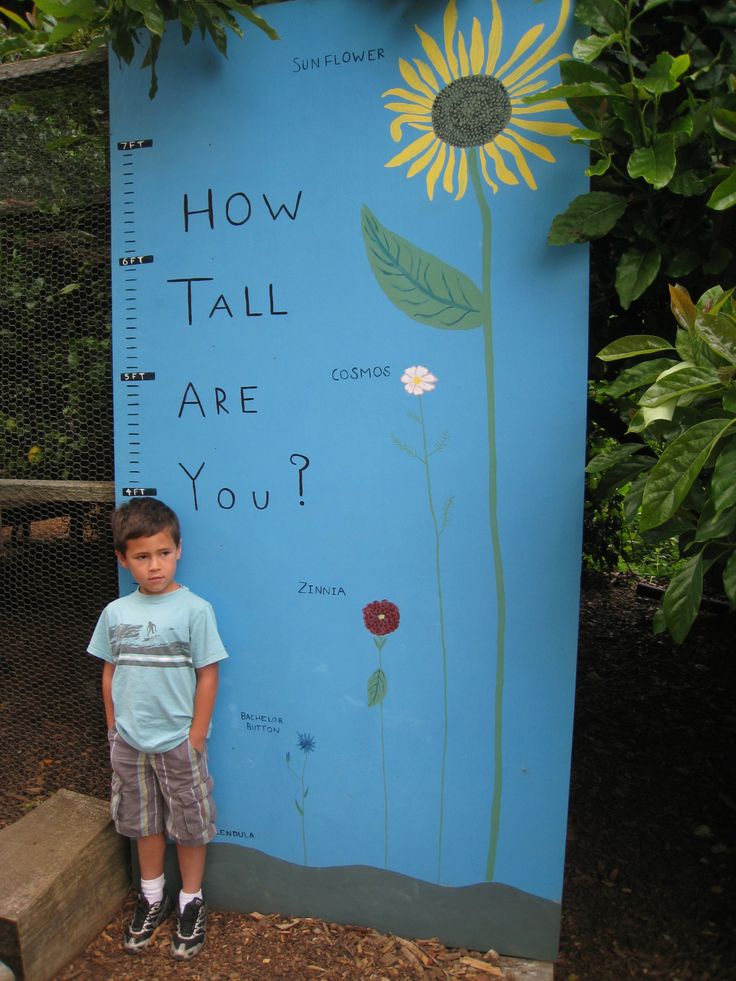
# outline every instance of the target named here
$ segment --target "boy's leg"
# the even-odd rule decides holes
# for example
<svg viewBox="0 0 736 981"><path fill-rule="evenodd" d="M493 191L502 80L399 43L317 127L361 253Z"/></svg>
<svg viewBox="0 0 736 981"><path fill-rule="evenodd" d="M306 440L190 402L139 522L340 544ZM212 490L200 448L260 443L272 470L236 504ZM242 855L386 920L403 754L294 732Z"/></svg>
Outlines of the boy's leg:
<svg viewBox="0 0 736 981"><path fill-rule="evenodd" d="M136 838L136 845L141 879L149 880L159 878L164 872L164 860L166 845L166 840L163 833Z"/></svg>
<svg viewBox="0 0 736 981"><path fill-rule="evenodd" d="M201 889L206 859L206 845L192 845L176 844L179 868L182 881L182 892L189 894L198 894Z"/></svg>

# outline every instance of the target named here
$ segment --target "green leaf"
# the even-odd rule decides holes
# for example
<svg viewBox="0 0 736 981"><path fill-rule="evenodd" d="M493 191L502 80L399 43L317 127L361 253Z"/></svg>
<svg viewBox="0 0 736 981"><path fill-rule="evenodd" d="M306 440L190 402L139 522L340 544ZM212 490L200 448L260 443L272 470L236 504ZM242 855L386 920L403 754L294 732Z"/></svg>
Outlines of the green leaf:
<svg viewBox="0 0 736 981"><path fill-rule="evenodd" d="M667 520L673 515L683 501L718 441L736 424L736 419L709 419L694 425L668 444L649 475L644 493L640 526L642 530L653 528Z"/></svg>
<svg viewBox="0 0 736 981"><path fill-rule="evenodd" d="M573 57L581 61L589 63L595 61L601 53L613 44L621 41L621 36L618 32L607 36L592 35L584 39L580 39L576 41L573 47Z"/></svg>
<svg viewBox="0 0 736 981"><path fill-rule="evenodd" d="M731 534L736 526L736 507L715 511L711 500L709 500L701 512L696 531L695 542L704 542L715 539L726 538Z"/></svg>
<svg viewBox="0 0 736 981"><path fill-rule="evenodd" d="M696 318L695 330L710 348L730 363L736 366L736 319L724 313L700 315Z"/></svg>
<svg viewBox="0 0 736 981"><path fill-rule="evenodd" d="M733 207L736 203L736 169L733 169L727 178L717 185L707 202L707 206L714 210L721 211Z"/></svg>
<svg viewBox="0 0 736 981"><path fill-rule="evenodd" d="M299 803L298 801L294 800L294 803L296 808L298 812L301 816L304 816L304 811L302 807Z"/></svg>
<svg viewBox="0 0 736 981"><path fill-rule="evenodd" d="M566 210L554 218L547 239L549 245L559 245L589 241L606 235L614 226L626 209L628 201L624 197L606 192L593 191L576 197L568 206Z"/></svg>
<svg viewBox="0 0 736 981"><path fill-rule="evenodd" d="M129 8L140 13L143 17L146 28L153 34L160 36L163 35L165 24L164 15L155 0L127 0L127 4Z"/></svg>
<svg viewBox="0 0 736 981"><path fill-rule="evenodd" d="M622 5L616 0L578 0L575 6L575 16L577 20L601 34L608 34L624 30L626 25L626 14Z"/></svg>
<svg viewBox="0 0 736 981"><path fill-rule="evenodd" d="M615 380L606 387L606 393L614 399L634 389L649 385L656 380L663 371L675 366L678 362L672 359L660 358L649 361L644 361L621 372Z"/></svg>
<svg viewBox="0 0 736 981"><path fill-rule="evenodd" d="M661 263L661 255L658 249L653 249L645 253L630 251L623 253L619 260L616 272L616 289L623 309L628 309L631 303L645 292L657 276Z"/></svg>
<svg viewBox="0 0 736 981"><path fill-rule="evenodd" d="M669 284L670 303L671 311L680 326L689 332L694 330L695 322L697 315L697 307L693 303L689 293L686 289L678 284L673 285Z"/></svg>
<svg viewBox="0 0 736 981"><path fill-rule="evenodd" d="M626 443L607 449L605 449L595 455L588 464L585 469L588 474L602 474L625 459L645 448L643 443Z"/></svg>
<svg viewBox="0 0 736 981"><path fill-rule="evenodd" d="M572 85L587 82L596 83L604 89L607 94L621 94L622 90L620 84L606 72L592 65L582 62L571 60L565 60L559 64L560 76L564 85ZM549 89L545 95L550 96ZM600 94L597 90L594 94Z"/></svg>
<svg viewBox="0 0 736 981"><path fill-rule="evenodd" d="M607 362L674 349L670 342L655 335L629 335L614 341L602 349L596 356L602 361Z"/></svg>
<svg viewBox="0 0 736 981"><path fill-rule="evenodd" d="M602 134L598 131L579 127L572 130L569 135L570 142L577 142L592 141L600 139Z"/></svg>
<svg viewBox="0 0 736 981"><path fill-rule="evenodd" d="M687 197L697 196L705 193L708 188L707 182L699 175L697 171L691 170L675 174L672 178L667 186L672 193Z"/></svg>
<svg viewBox="0 0 736 981"><path fill-rule="evenodd" d="M30 24L24 19L16 13L8 8L0 5L0 14L1 14L26 31L32 30Z"/></svg>
<svg viewBox="0 0 736 981"><path fill-rule="evenodd" d="M667 626L676 643L681 644L685 639L698 613L702 596L703 578L703 557L701 551L687 560L674 575L664 595L662 607Z"/></svg>
<svg viewBox="0 0 736 981"><path fill-rule="evenodd" d="M715 368L692 365L681 366L676 364L675 368L667 369L647 391L639 398L639 405L646 407L654 407L672 399L679 399L689 393L720 388L720 382Z"/></svg>
<svg viewBox="0 0 736 981"><path fill-rule="evenodd" d="M734 550L727 561L723 571L723 583L725 593L732 607L736 605L736 550Z"/></svg>
<svg viewBox="0 0 736 981"><path fill-rule="evenodd" d="M687 275L697 268L701 261L701 255L693 249L684 248L676 253L671 260L666 271L668 276L674 278L679 278Z"/></svg>
<svg viewBox="0 0 736 981"><path fill-rule="evenodd" d="M675 154L675 140L673 134L662 134L655 139L654 144L650 147L637 148L631 153L627 165L627 171L632 178L642 178L655 188L660 189L668 184L674 174L676 161Z"/></svg>
<svg viewBox="0 0 736 981"><path fill-rule="evenodd" d="M676 90L680 84L677 80L690 65L689 55L685 54L675 58L667 52L663 52L658 55L656 60L645 76L637 81L637 86L652 94L659 95Z"/></svg>
<svg viewBox="0 0 736 981"><path fill-rule="evenodd" d="M736 112L723 108L716 108L713 113L713 124L718 133L729 140L736 141Z"/></svg>
<svg viewBox="0 0 736 981"><path fill-rule="evenodd" d="M665 3L671 3L671 0L647 0L642 10L642 14L643 13L662 5Z"/></svg>
<svg viewBox="0 0 736 981"><path fill-rule="evenodd" d="M479 326L482 321L482 295L476 286L465 274L392 232L380 223L367 206L363 206L361 214L363 237L368 259L377 281L391 302L411 318L432 327L453 330L466 330Z"/></svg>
<svg viewBox="0 0 736 981"><path fill-rule="evenodd" d="M736 439L729 439L722 447L717 457L711 479L710 488L711 499L715 510L719 512L736 504Z"/></svg>
<svg viewBox="0 0 736 981"><path fill-rule="evenodd" d="M612 163L612 159L610 155L606 154L598 161L587 168L584 172L586 176L601 176L609 170Z"/></svg>
<svg viewBox="0 0 736 981"><path fill-rule="evenodd" d="M385 673L380 668L375 670L368 680L367 688L368 698L368 707L371 707L382 702L386 696L387 690L387 681Z"/></svg>

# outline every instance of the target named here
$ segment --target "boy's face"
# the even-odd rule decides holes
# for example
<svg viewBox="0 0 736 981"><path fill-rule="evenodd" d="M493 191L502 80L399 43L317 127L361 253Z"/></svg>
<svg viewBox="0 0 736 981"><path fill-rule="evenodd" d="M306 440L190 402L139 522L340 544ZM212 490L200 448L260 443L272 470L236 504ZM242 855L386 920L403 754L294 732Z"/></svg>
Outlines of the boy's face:
<svg viewBox="0 0 736 981"><path fill-rule="evenodd" d="M143 537L128 540L125 553L117 552L117 556L122 566L128 570L138 584L141 592L147 595L159 595L176 590L178 586L174 580L178 560L181 554L181 542L177 547L170 532L163 531L151 536Z"/></svg>

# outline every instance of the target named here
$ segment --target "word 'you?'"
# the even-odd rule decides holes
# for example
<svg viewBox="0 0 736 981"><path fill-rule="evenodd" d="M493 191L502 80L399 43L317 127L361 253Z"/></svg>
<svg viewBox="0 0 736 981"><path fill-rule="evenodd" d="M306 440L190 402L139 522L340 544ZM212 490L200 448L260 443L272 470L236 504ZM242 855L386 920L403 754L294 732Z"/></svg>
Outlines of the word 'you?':
<svg viewBox="0 0 736 981"><path fill-rule="evenodd" d="M189 481L191 490L194 512L199 511L202 502L213 503L219 509L228 511L234 509L239 501L239 492L229 486L213 487L207 484L206 478L200 485L201 476L205 468L205 460L196 468L191 469L179 461L178 466ZM304 454L292 453L289 457L289 464L296 469L297 475L298 505L304 506L304 473L310 465L310 458ZM249 499L253 508L259 511L265 511L271 503L271 490L251 490Z"/></svg>

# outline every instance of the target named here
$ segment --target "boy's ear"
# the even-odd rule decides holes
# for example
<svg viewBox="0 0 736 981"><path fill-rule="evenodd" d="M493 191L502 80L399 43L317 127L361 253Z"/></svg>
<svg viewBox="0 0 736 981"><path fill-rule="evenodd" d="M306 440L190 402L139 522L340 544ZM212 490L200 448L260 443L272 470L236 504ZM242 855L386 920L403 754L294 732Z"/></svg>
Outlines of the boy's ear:
<svg viewBox="0 0 736 981"><path fill-rule="evenodd" d="M181 558L182 546L182 541L181 538L177 547L176 556L177 561Z"/></svg>

